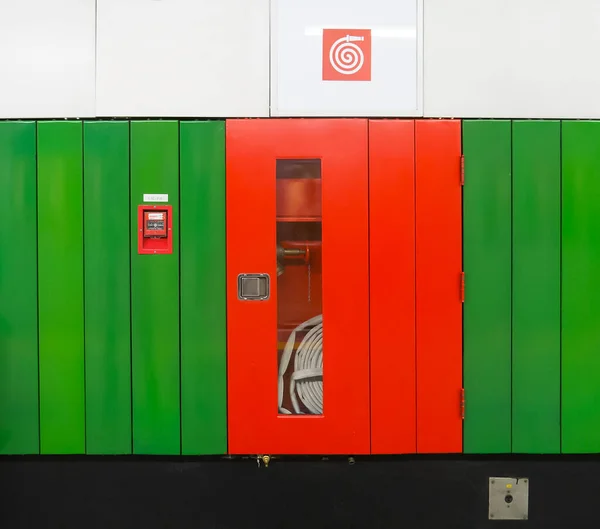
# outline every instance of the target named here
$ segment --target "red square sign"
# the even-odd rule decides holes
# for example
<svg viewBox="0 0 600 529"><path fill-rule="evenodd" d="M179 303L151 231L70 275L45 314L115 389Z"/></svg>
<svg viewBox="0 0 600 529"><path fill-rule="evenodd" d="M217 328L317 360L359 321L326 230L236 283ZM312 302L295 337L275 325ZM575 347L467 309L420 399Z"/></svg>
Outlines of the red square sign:
<svg viewBox="0 0 600 529"><path fill-rule="evenodd" d="M323 49L322 53L323 71L323 80L340 81L371 81L371 30L359 29L323 29Z"/></svg>

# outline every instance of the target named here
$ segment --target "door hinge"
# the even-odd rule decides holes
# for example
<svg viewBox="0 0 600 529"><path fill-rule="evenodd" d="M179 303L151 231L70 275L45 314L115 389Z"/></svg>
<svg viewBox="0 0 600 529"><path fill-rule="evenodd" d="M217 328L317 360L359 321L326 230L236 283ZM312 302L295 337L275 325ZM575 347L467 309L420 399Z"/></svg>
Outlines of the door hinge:
<svg viewBox="0 0 600 529"><path fill-rule="evenodd" d="M464 155L461 155L460 162L460 185L464 187L465 179L465 162Z"/></svg>
<svg viewBox="0 0 600 529"><path fill-rule="evenodd" d="M460 278L460 299L461 303L464 303L465 299L465 273L461 271Z"/></svg>
<svg viewBox="0 0 600 529"><path fill-rule="evenodd" d="M464 388L461 388L460 395L460 410L461 420L465 420L465 392Z"/></svg>

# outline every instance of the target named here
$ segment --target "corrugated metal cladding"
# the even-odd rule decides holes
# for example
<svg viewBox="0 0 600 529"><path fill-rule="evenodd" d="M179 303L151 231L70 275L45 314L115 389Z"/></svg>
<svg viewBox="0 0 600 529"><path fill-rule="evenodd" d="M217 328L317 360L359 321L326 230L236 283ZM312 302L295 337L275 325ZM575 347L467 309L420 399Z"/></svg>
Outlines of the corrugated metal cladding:
<svg viewBox="0 0 600 529"><path fill-rule="evenodd" d="M138 121L25 121L0 123L0 378L0 454L157 454L292 453L600 453L599 363L596 352L600 337L599 235L598 192L600 123L574 121L332 120ZM251 303L238 299L238 273L276 273L276 160L308 157L322 160L322 209L310 222L322 223L322 260L312 278L321 281L325 348L323 418L280 417L277 408L277 284L272 299ZM139 255L137 210L145 194L162 195L172 209L173 253L157 255ZM286 291L305 291L304 275ZM350 164L348 145L356 147Z"/></svg>
<svg viewBox="0 0 600 529"><path fill-rule="evenodd" d="M567 121L479 121L464 121L463 134L465 161L464 215L464 263L466 278L466 297L464 313L464 380L466 392L465 453L591 453L600 451L597 423L600 417L598 403L600 368L595 352L600 339L600 331L596 323L600 313L598 294L598 225L600 218L596 207L600 166L596 145L599 139L600 123Z"/></svg>
<svg viewBox="0 0 600 529"><path fill-rule="evenodd" d="M87 454L216 454L226 452L225 293L224 122L66 122L0 122L0 183L3 219L0 261L0 344L0 453ZM173 255L138 256L136 208L146 193L167 193L174 212Z"/></svg>

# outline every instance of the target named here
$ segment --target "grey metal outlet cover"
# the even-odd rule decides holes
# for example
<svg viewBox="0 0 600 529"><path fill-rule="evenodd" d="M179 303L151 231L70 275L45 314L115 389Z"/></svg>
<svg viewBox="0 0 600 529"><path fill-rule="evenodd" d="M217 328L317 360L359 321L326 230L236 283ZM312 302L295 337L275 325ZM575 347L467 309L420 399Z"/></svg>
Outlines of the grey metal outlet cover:
<svg viewBox="0 0 600 529"><path fill-rule="evenodd" d="M491 477L489 480L489 520L528 520L529 486L529 478L524 478Z"/></svg>

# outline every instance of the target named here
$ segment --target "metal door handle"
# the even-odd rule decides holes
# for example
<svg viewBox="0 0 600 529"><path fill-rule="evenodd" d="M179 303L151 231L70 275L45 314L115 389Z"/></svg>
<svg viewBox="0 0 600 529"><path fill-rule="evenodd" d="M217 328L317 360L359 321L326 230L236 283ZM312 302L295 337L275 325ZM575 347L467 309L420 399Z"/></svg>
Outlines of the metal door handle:
<svg viewBox="0 0 600 529"><path fill-rule="evenodd" d="M269 274L260 273L262 274L238 274L238 299L245 300L259 301L268 299L270 295L270 278Z"/></svg>

